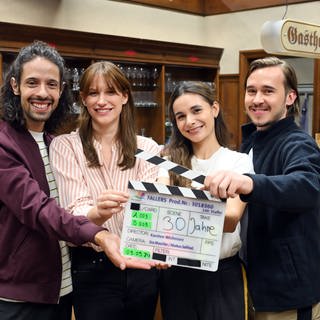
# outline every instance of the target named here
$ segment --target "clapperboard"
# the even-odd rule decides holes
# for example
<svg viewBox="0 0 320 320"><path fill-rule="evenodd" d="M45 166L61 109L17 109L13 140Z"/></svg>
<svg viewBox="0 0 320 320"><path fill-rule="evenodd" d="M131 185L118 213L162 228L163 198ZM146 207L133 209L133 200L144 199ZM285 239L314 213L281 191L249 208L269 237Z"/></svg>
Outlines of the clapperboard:
<svg viewBox="0 0 320 320"><path fill-rule="evenodd" d="M130 199L125 209L123 227L120 250L123 255L150 260L160 261L172 265L212 271L216 271L218 266L225 214L225 202L212 197L209 192L203 190L137 181L129 181L129 189ZM200 183L204 182L205 176L194 171L157 156L152 155L142 150L138 149L136 156L149 162L192 180Z"/></svg>

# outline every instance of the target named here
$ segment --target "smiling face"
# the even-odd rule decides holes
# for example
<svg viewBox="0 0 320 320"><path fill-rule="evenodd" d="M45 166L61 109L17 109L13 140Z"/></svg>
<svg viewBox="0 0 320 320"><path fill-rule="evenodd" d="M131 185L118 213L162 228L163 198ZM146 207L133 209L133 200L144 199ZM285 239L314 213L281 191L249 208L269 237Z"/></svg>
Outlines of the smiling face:
<svg viewBox="0 0 320 320"><path fill-rule="evenodd" d="M285 80L283 72L280 66L271 66L257 69L251 73L247 80L245 98L245 105L246 111L253 123L257 126L257 130L264 130L270 127L274 123L286 117L287 115L287 106L292 105L296 98L296 94L294 90L285 91Z"/></svg>
<svg viewBox="0 0 320 320"><path fill-rule="evenodd" d="M212 106L202 97L198 94L186 93L178 97L173 104L173 111L178 129L184 137L190 140L194 144L198 144L209 143L215 139L214 122L214 118L219 114L219 105L215 101Z"/></svg>
<svg viewBox="0 0 320 320"><path fill-rule="evenodd" d="M13 77L11 80L11 84L14 94L20 96L21 100L21 105L26 121L26 125L29 130L41 132L43 130L45 123L50 117L53 112L56 108L58 104L61 92L60 74L59 69L55 64L43 57L37 57L32 60L24 64L22 70L20 83L19 85Z"/></svg>
<svg viewBox="0 0 320 320"><path fill-rule="evenodd" d="M120 115L122 110L122 106L127 102L128 98L127 96L115 90L110 88L107 84L103 76L98 74L93 79L88 89L88 93L85 95L81 93L82 100L84 105L87 109L92 119L93 130L100 132L105 129L117 131L119 124Z"/></svg>

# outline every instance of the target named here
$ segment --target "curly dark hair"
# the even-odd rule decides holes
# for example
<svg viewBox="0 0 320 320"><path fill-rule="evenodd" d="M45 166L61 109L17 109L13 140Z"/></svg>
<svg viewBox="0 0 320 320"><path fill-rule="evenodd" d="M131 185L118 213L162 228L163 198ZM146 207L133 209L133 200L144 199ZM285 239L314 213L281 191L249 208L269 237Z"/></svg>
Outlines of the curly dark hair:
<svg viewBox="0 0 320 320"><path fill-rule="evenodd" d="M27 46L22 48L14 61L11 65L5 77L4 82L1 88L0 97L0 115L3 120L6 121L16 128L25 128L26 122L21 105L20 96L15 95L10 84L11 78L14 78L20 86L22 70L25 63L29 62L37 57L42 57L47 59L58 67L60 75L60 81L62 92L57 107L52 114L50 118L46 121L44 129L49 133L55 133L67 118L68 114L71 112L72 102L72 96L67 83L66 78L65 63L63 59L56 49L44 42L37 40Z"/></svg>

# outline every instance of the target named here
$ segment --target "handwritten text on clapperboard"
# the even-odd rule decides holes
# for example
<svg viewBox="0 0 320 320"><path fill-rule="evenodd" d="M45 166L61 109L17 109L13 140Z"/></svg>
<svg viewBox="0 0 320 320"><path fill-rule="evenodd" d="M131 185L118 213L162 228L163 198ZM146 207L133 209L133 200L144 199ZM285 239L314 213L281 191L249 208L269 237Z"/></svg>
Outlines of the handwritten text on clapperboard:
<svg viewBox="0 0 320 320"><path fill-rule="evenodd" d="M191 198L169 194L164 194L153 192L137 190L133 189L129 189L130 197L130 201L126 207L125 214L124 225L121 240L121 251L124 255L153 260L161 261L169 264L212 271L216 271L218 266L224 219L225 207L225 203L215 200Z"/></svg>

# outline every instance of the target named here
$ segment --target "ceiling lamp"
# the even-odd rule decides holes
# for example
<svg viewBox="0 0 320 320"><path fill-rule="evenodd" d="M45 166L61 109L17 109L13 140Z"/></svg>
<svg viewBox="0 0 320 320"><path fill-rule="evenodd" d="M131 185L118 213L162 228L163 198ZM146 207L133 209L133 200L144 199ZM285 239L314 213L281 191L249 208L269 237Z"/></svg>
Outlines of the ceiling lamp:
<svg viewBox="0 0 320 320"><path fill-rule="evenodd" d="M261 34L261 42L264 50L269 53L280 55L304 57L316 58L320 58L320 26L304 22L287 19L286 20L272 21L268 21L263 24Z"/></svg>

